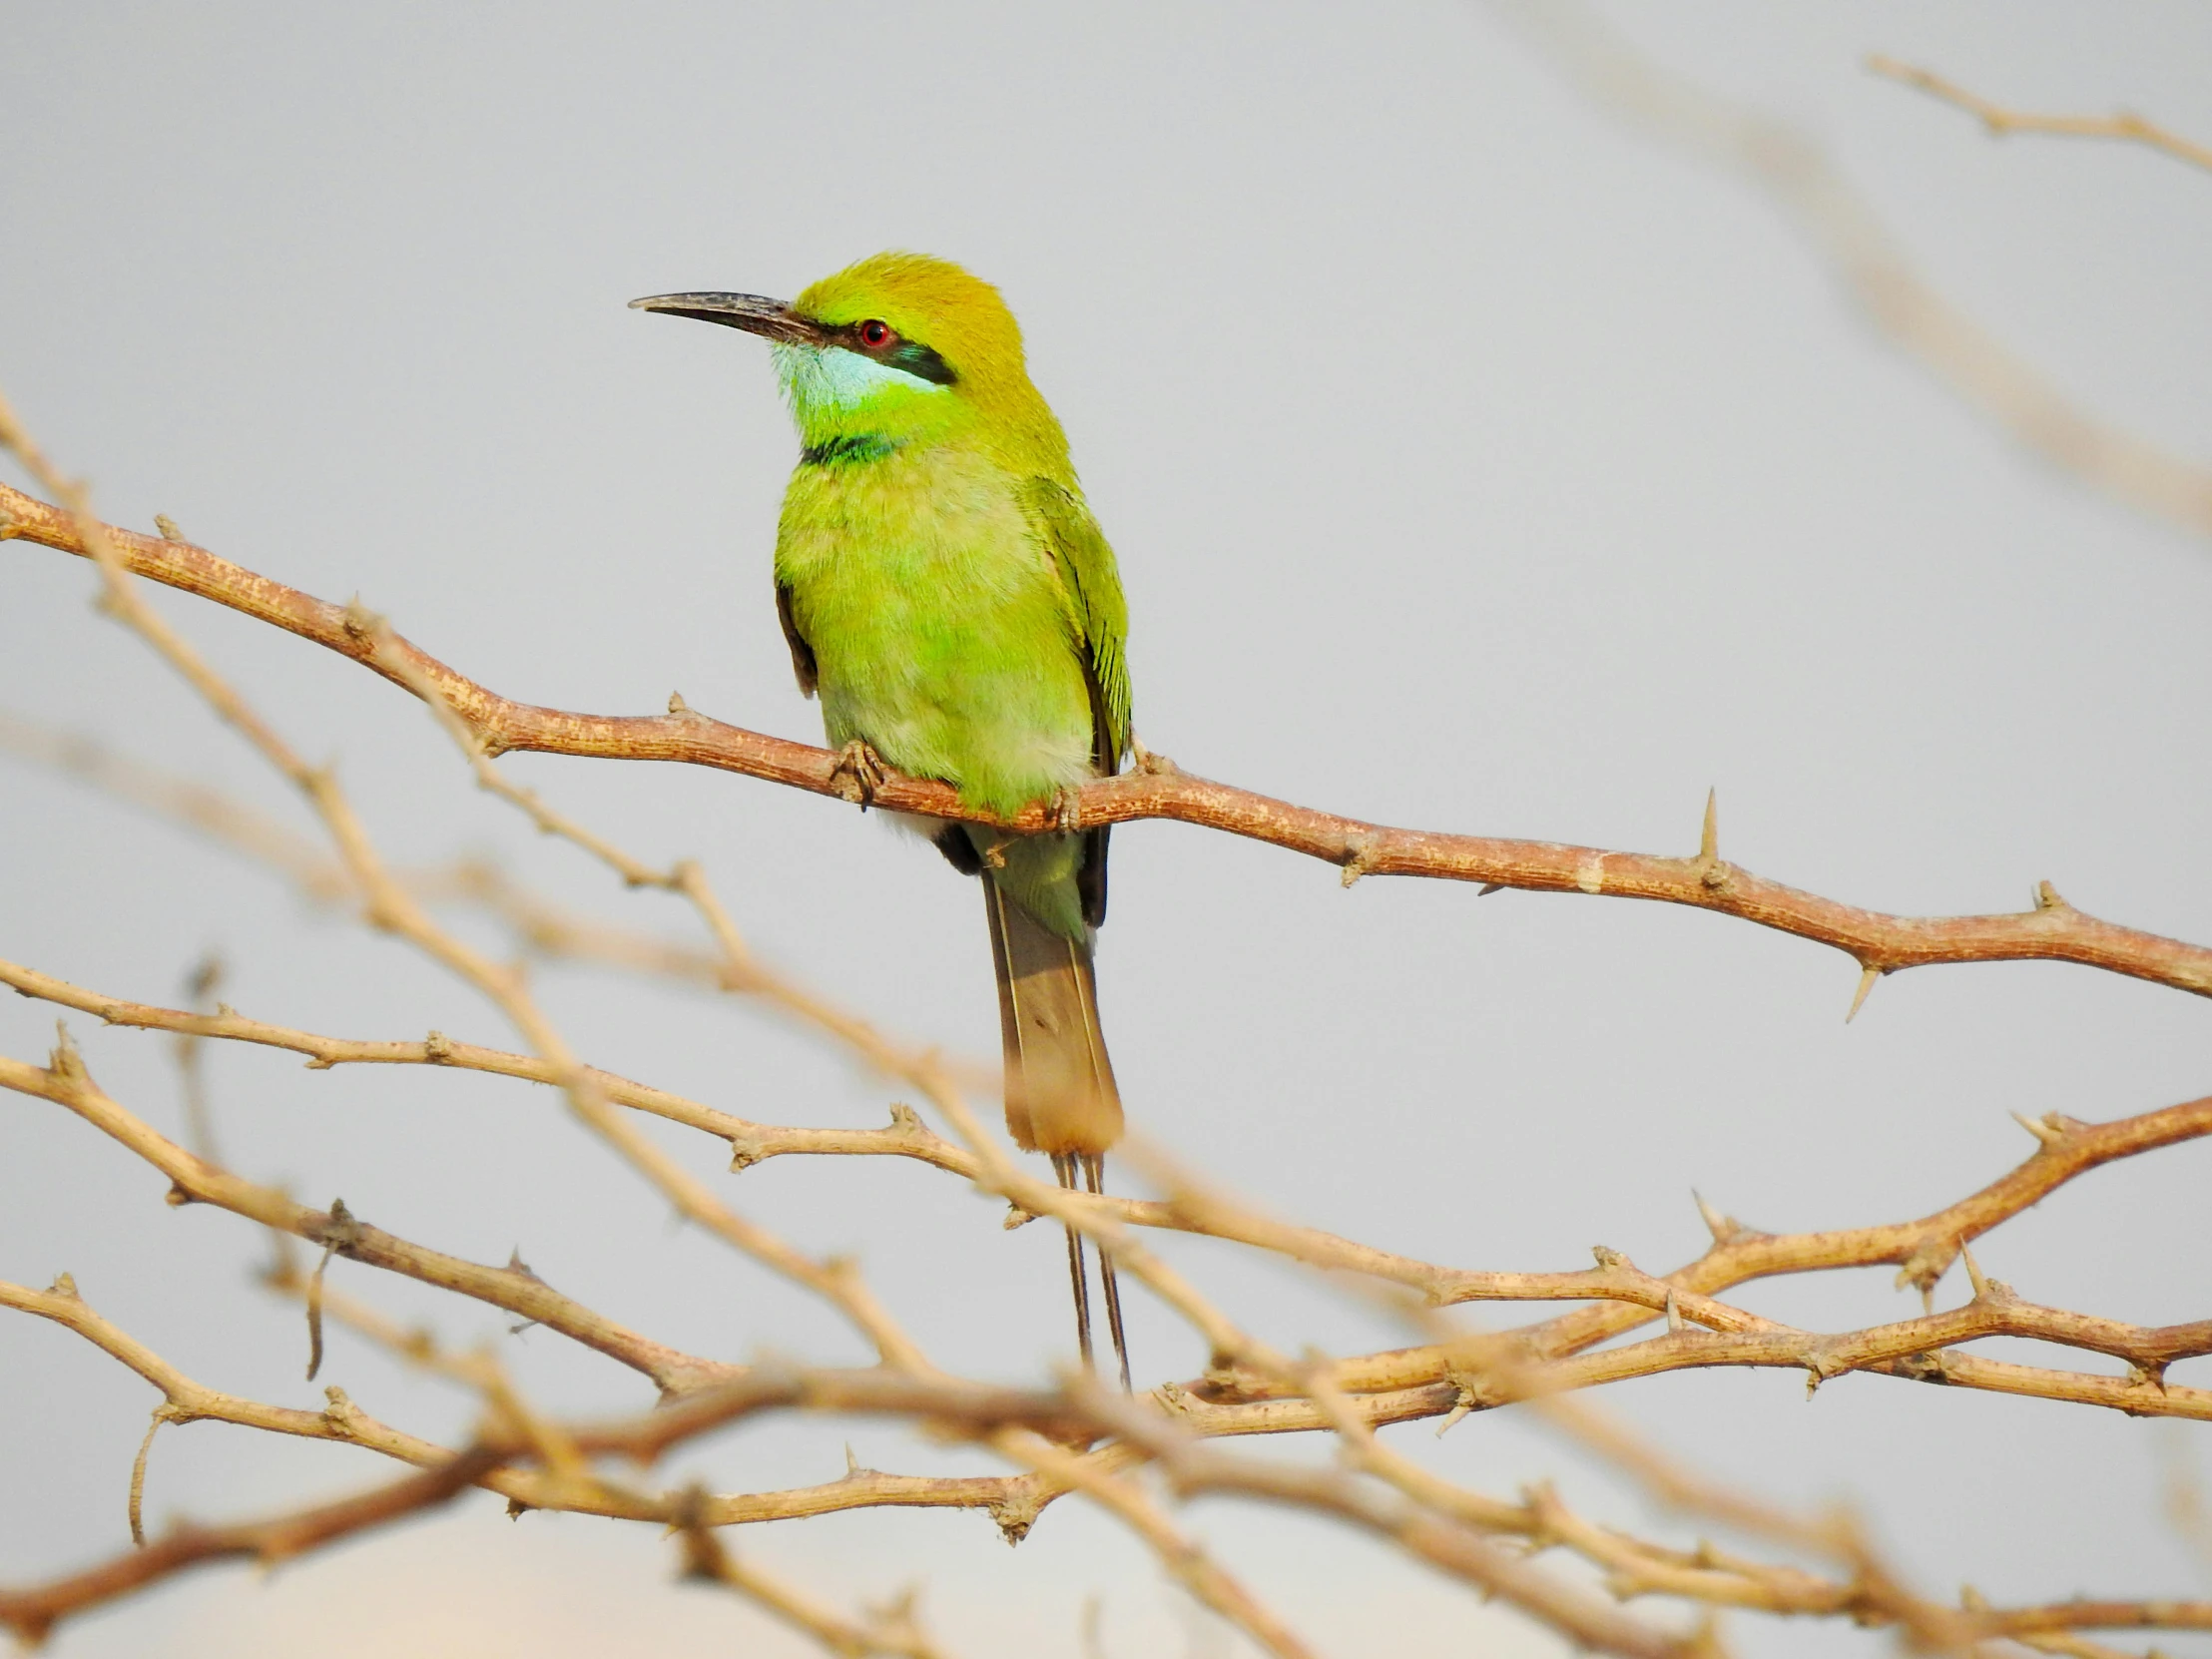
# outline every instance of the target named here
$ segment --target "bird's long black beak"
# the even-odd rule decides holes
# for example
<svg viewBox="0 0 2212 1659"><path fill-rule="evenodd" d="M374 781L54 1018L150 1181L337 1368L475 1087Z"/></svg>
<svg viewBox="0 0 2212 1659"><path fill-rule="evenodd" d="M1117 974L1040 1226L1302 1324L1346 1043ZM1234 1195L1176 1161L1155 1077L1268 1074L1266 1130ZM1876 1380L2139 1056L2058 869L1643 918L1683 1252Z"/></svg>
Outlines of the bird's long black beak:
<svg viewBox="0 0 2212 1659"><path fill-rule="evenodd" d="M632 299L630 307L673 314L736 327L781 343L821 344L821 334L816 325L796 314L788 302L760 295L713 291L669 293Z"/></svg>

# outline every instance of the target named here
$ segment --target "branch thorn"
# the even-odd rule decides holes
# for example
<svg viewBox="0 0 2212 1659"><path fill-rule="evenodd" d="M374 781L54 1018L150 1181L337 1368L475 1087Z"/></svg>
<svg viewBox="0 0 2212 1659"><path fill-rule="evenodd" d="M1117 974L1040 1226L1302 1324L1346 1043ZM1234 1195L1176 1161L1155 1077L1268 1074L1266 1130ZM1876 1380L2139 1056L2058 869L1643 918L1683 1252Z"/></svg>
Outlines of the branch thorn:
<svg viewBox="0 0 2212 1659"><path fill-rule="evenodd" d="M1861 979L1846 1017L1846 1024L1851 1023L1864 1004L1872 988L1885 970L1877 966L1863 964Z"/></svg>
<svg viewBox="0 0 2212 1659"><path fill-rule="evenodd" d="M2038 883L2033 894L2033 906L2037 911L2072 908L2047 879Z"/></svg>
<svg viewBox="0 0 2212 1659"><path fill-rule="evenodd" d="M1959 1244L1959 1253L1968 1276L1976 1301L1983 1299L1989 1293L1989 1284L1968 1248L1962 1239Z"/></svg>
<svg viewBox="0 0 2212 1659"><path fill-rule="evenodd" d="M1436 1437L1440 1438L1452 1427L1469 1414L1480 1402L1476 1393L1463 1381L1457 1383L1457 1391L1453 1405L1439 1422L1435 1430Z"/></svg>
<svg viewBox="0 0 2212 1659"><path fill-rule="evenodd" d="M167 542L180 543L187 540L173 519L166 514L156 513L153 521L161 537Z"/></svg>
<svg viewBox="0 0 2212 1659"><path fill-rule="evenodd" d="M1175 776L1180 770L1169 757L1150 750L1132 732L1129 744L1133 770L1141 774L1160 776Z"/></svg>
<svg viewBox="0 0 2212 1659"><path fill-rule="evenodd" d="M2056 1144L2064 1139L2063 1132L2044 1120L2031 1119L2014 1110L2009 1115L2024 1129L2037 1139L2040 1144L2047 1147Z"/></svg>
<svg viewBox="0 0 2212 1659"><path fill-rule="evenodd" d="M88 1080L88 1073L83 1060L65 1021L56 1019L57 1041L49 1056L49 1072L65 1082L80 1084Z"/></svg>
<svg viewBox="0 0 2212 1659"><path fill-rule="evenodd" d="M1728 1244L1743 1232L1742 1224L1719 1210L1693 1188L1693 1198L1703 1220L1716 1244Z"/></svg>

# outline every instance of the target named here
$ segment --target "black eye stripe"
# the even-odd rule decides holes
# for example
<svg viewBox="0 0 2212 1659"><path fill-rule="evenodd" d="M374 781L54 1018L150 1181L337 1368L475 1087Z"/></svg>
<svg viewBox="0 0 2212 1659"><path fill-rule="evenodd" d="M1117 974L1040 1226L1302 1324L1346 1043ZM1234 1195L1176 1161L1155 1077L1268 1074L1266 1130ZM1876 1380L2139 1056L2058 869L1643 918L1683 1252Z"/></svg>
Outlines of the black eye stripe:
<svg viewBox="0 0 2212 1659"><path fill-rule="evenodd" d="M957 377L950 364L932 348L915 341L904 340L882 355L883 359L902 370L939 385L951 385Z"/></svg>
<svg viewBox="0 0 2212 1659"><path fill-rule="evenodd" d="M869 318L827 330L833 345L884 363L937 385L951 385L957 381L957 373L935 349L914 340L892 335L896 343L878 347L868 345L861 332Z"/></svg>

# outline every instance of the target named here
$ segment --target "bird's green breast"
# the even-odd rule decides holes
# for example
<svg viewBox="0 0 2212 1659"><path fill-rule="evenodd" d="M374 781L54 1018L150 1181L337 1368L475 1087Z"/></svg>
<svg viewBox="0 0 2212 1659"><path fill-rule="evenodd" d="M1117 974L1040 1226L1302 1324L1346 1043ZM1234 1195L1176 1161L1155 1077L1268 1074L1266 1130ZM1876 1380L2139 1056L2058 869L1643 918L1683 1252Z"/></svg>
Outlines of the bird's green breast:
<svg viewBox="0 0 2212 1659"><path fill-rule="evenodd" d="M785 496L776 555L777 581L788 593L794 623L815 654L826 729L833 746L860 738L897 770L953 783L971 803L1005 815L1090 775L1092 746L1090 704L1069 607L1053 562L1022 506L1021 481L985 452L955 444L930 444L803 461Z"/></svg>

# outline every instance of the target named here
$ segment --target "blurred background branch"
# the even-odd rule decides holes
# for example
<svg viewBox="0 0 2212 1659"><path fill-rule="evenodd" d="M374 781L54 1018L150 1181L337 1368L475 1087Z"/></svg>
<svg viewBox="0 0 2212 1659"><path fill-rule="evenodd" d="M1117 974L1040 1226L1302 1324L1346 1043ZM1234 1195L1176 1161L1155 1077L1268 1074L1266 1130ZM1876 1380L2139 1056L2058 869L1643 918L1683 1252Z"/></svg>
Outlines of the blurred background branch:
<svg viewBox="0 0 2212 1659"><path fill-rule="evenodd" d="M2212 469L2172 453L2147 438L2090 414L2038 368L1986 330L1925 278L1869 201L1814 137L1778 116L1716 96L1661 65L1579 3L1498 0L1497 11L1514 22L1576 90L1639 133L1736 175L1761 190L1808 237L1872 324L2019 444L2095 489L2200 536L2212 536Z"/></svg>
<svg viewBox="0 0 2212 1659"><path fill-rule="evenodd" d="M2212 172L2212 149L2185 139L2129 111L2106 117L2025 113L1992 102L1927 69L1879 53L1867 60L1870 71L1917 89L1975 116L1993 138L2024 133L2136 143L2196 167Z"/></svg>

